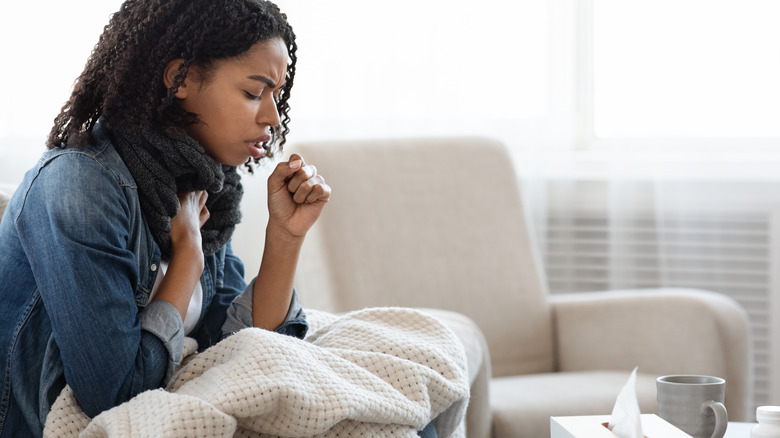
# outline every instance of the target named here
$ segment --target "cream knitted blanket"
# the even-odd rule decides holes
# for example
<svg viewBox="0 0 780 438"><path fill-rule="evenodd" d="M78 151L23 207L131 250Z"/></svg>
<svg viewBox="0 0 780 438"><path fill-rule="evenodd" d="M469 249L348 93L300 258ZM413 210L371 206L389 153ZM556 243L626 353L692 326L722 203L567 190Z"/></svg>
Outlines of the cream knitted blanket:
<svg viewBox="0 0 780 438"><path fill-rule="evenodd" d="M90 420L80 409L69 387L59 396L47 418L44 436L65 437L412 437L433 419L440 437L465 437L464 419L469 393L464 350L456 336L438 320L413 309L399 308L373 308L338 316L307 309L311 329L305 340L258 329L245 329L199 354L195 354L195 340L188 339L185 354L189 354L167 389L150 390Z"/></svg>

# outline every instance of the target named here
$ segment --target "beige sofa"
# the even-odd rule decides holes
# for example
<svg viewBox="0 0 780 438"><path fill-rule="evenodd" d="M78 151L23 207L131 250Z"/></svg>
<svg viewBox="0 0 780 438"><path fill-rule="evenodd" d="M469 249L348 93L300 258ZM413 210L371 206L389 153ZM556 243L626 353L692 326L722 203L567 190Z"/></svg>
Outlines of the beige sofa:
<svg viewBox="0 0 780 438"><path fill-rule="evenodd" d="M705 373L727 378L727 406L731 421L750 418L751 379L750 340L745 312L731 300L710 292L687 290L626 291L548 296L543 275L527 231L516 176L504 146L486 139L465 138L297 144L289 147L317 166L334 190L330 205L307 239L300 262L297 285L305 306L338 312L370 306L396 305L428 308L459 335L468 353L471 399L466 420L469 437L548 437L550 415L609 414L616 396L634 366L639 366L638 391L642 412L655 412L655 377L666 373ZM233 242L257 242L257 225L239 227ZM9 190L0 185L0 215ZM245 252L257 252L255 244Z"/></svg>
<svg viewBox="0 0 780 438"><path fill-rule="evenodd" d="M304 143L288 147L316 165L334 191L323 216L309 233L299 265L297 288L309 306L340 312L370 306L406 306L443 309L463 315L475 322L486 338L489 357L479 370L472 370L472 377L492 375L489 383L474 380L467 422L469 437L548 437L550 415L610 414L618 392L635 366L639 367L637 390L642 412L656 411L655 378L664 374L695 373L721 376L727 380L726 404L731 420L747 420L751 414L751 342L746 313L732 299L711 292L677 289L609 292L551 296L547 293L544 274L525 222L518 181L510 156L502 144L483 138L440 138ZM471 351L472 359L484 352Z"/></svg>
<svg viewBox="0 0 780 438"><path fill-rule="evenodd" d="M4 183L0 182L0 218L2 218L2 215L9 200L15 189L15 185L8 183Z"/></svg>

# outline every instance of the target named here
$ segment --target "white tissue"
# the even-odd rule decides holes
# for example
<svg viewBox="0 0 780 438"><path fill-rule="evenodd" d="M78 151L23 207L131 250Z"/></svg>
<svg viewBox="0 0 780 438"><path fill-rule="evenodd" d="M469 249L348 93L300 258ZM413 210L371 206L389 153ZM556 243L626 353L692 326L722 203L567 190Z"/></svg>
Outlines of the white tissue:
<svg viewBox="0 0 780 438"><path fill-rule="evenodd" d="M635 367L626 383L618 394L611 416L608 426L613 433L620 438L644 438L641 423L640 411L636 394L636 379L637 367Z"/></svg>

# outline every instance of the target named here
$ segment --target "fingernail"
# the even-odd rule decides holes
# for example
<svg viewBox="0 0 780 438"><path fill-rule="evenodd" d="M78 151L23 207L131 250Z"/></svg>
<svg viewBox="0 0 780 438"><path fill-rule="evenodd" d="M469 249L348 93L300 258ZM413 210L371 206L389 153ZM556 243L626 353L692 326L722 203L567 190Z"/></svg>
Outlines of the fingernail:
<svg viewBox="0 0 780 438"><path fill-rule="evenodd" d="M300 160L296 160L289 163L289 167L292 169L296 169L301 167L301 162Z"/></svg>

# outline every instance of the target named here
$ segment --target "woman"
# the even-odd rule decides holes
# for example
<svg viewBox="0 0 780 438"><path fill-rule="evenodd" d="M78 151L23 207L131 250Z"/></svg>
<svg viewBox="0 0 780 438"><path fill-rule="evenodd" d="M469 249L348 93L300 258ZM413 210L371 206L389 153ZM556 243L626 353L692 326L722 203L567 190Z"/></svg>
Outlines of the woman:
<svg viewBox="0 0 780 438"><path fill-rule="evenodd" d="M241 183L236 167L245 163L248 168L282 148L289 127L288 102L295 75L296 55L295 35L278 7L264 0L128 0L111 19L49 134L48 151L25 178L9 204L0 229L0 375L3 379L0 403L0 437L40 436L50 407L65 385L70 385L84 412L91 417L126 401L143 391L163 386L180 360L184 335L194 337L202 350L243 327L255 326L303 338L307 325L291 284L303 238L328 201L331 190L314 168L295 155L276 166L268 180L269 217L262 263L256 279L245 286L243 265L231 252L230 237L240 218Z"/></svg>

